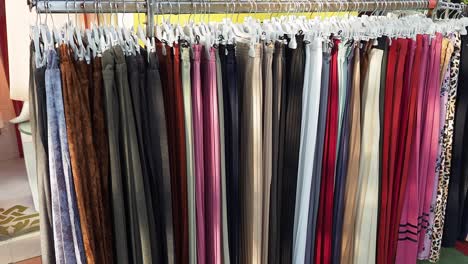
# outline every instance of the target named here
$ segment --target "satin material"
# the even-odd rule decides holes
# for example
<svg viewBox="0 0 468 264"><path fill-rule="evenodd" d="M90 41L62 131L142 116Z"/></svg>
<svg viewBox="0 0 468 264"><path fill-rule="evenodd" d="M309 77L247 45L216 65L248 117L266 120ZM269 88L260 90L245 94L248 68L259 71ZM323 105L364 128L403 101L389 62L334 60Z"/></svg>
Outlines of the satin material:
<svg viewBox="0 0 468 264"><path fill-rule="evenodd" d="M402 108L407 106L402 103L403 83L405 78L401 78L404 72L411 72L410 69L405 69L405 63L408 50L408 39L395 39L393 45L389 47L389 52L386 77L387 75L384 106L384 115L382 146L381 180L380 207L378 235L379 238L378 243L377 257L379 263L385 263L388 256L387 251L388 244L388 239L391 227L392 202L395 200L393 196L398 196L398 192L395 193L394 184L399 182L397 169L398 147L404 136L399 134L399 128L403 123L400 119ZM398 184L395 185L399 188Z"/></svg>
<svg viewBox="0 0 468 264"><path fill-rule="evenodd" d="M337 140L339 111L338 104L339 104L338 85L338 46L341 40L334 40L331 54L330 71L328 89L327 118L323 153L320 192L320 201L317 222L315 242L315 263L331 263L332 251L332 240L333 214L333 196L336 159Z"/></svg>
<svg viewBox="0 0 468 264"><path fill-rule="evenodd" d="M240 134L240 154L241 160L240 165L241 171L240 175L241 179L241 214L242 218L241 223L241 237L242 241L241 256L241 263L261 263L262 251L262 230L263 208L263 182L262 132L261 125L263 124L262 107L263 100L262 81L262 67L261 63L262 55L262 48L261 44L255 44L253 57L250 51L250 44L238 43L236 49L236 58L238 58L238 68L240 100L240 119L241 123Z"/></svg>
<svg viewBox="0 0 468 264"><path fill-rule="evenodd" d="M339 81L342 91L339 92L340 100L342 96L344 97L341 130L338 131L338 138L337 159L335 177L333 213L333 219L334 219L332 232L333 236L332 255L333 253L332 263L340 263L341 245L343 226L345 188L346 180L346 175L348 168L348 162L350 131L350 103L351 83L353 54L353 42L349 42L342 46L344 50L341 55L342 56L340 64L342 65L342 72Z"/></svg>
<svg viewBox="0 0 468 264"><path fill-rule="evenodd" d="M152 147L146 148L151 154L152 161L151 163L154 176L153 179L156 185L152 193L158 197L159 203L155 211L163 215L158 218L162 232L159 234L161 238L163 249L163 261L170 264L175 263L174 234L173 229L171 191L171 180L170 167L166 121L163 96L163 90L158 67L158 60L156 52L147 53L142 51L143 58L148 56L148 60L146 80L146 95L147 113L148 117L155 120L152 122L145 122L147 129L146 142Z"/></svg>
<svg viewBox="0 0 468 264"><path fill-rule="evenodd" d="M353 64L352 86L350 93L350 109L349 124L350 128L349 143L349 149L348 168L346 176L345 194L344 198L343 227L341 241L341 247L340 264L353 263L354 255L355 232L357 205L357 193L359 177L359 166L361 143L361 104L360 55L359 42L355 42Z"/></svg>
<svg viewBox="0 0 468 264"><path fill-rule="evenodd" d="M202 46L197 44L192 46L193 55L191 71L192 91L192 99L194 139L195 167L196 214L197 236L197 259L198 263L206 263L205 226L206 217L205 202L205 189L204 154L203 105L202 98L201 75L201 71L200 66L202 53Z"/></svg>
<svg viewBox="0 0 468 264"><path fill-rule="evenodd" d="M206 263L212 263L219 264L222 262L221 239L221 183L220 160L220 149L219 118L217 92L216 65L215 49L211 47L209 48L205 47L208 51L202 53L202 69L203 121L204 157L205 167L204 165L205 186L206 190L205 195L206 217L205 221L206 239Z"/></svg>
<svg viewBox="0 0 468 264"><path fill-rule="evenodd" d="M278 168L280 155L279 151L281 118L282 98L286 81L285 70L285 44L278 40L275 44L275 48L272 65L273 69L272 100L273 107L272 112L272 171L270 191L269 229L268 233L269 235L268 246L269 250L268 255L268 263L279 263L280 249L280 224L279 215L281 211L280 204L280 181Z"/></svg>
<svg viewBox="0 0 468 264"><path fill-rule="evenodd" d="M393 216L399 225L398 230L390 229L390 237L387 260L404 262L407 261L415 261L417 250L417 242L418 219L419 212L414 207L410 208L411 204L417 206L419 194L417 184L418 184L419 172L418 166L419 162L419 148L421 141L421 122L422 124L421 111L425 89L425 78L428 65L429 47L428 36L418 35L412 76L410 88L410 101L407 133L407 137L404 148L404 154L402 158L405 162L402 165L402 181L406 181L406 187L401 190L396 204L397 210Z"/></svg>
<svg viewBox="0 0 468 264"><path fill-rule="evenodd" d="M168 140L171 176L171 189L173 214L174 234L175 263L188 263L188 220L186 162L184 116L181 84L180 67L180 58L179 47L176 43L172 48L168 45L158 43L158 57L161 71L163 92L164 96L166 119L168 134Z"/></svg>
<svg viewBox="0 0 468 264"><path fill-rule="evenodd" d="M240 214L239 191L239 113L239 101L237 81L237 66L236 62L235 49L234 45L220 45L219 53L222 69L223 92L224 102L223 102L225 118L224 122L226 161L226 181L228 224L229 254L231 263L240 263Z"/></svg>
<svg viewBox="0 0 468 264"><path fill-rule="evenodd" d="M376 201L378 200L379 172L379 143L380 132L379 109L379 93L381 66L383 54L383 50L377 49L371 49L369 56L369 65L364 82L362 93L363 93L362 99L364 108L362 124L363 133L362 135L358 191L358 200L356 226L356 235L359 239L356 241L354 251L354 263L374 263L375 259L378 207Z"/></svg>
<svg viewBox="0 0 468 264"><path fill-rule="evenodd" d="M421 157L419 166L421 178L420 185L421 194L419 208L419 216L422 220L421 229L418 240L418 252L421 252L424 246L424 238L426 235L428 226L434 187L436 180L435 175L438 145L440 117L440 65L442 34L436 34L436 38L432 40L431 46L432 50L431 63L431 67L427 74L426 80L427 92L425 95L426 101L423 109L424 121L421 146Z"/></svg>
<svg viewBox="0 0 468 264"><path fill-rule="evenodd" d="M279 185L281 210L279 215L280 219L280 249L281 253L279 261L282 263L288 263L292 261L293 243L294 216L299 158L302 111L302 98L304 85L305 55L305 49L304 36L296 34L295 39L297 45L296 49L286 48L286 64L291 66L286 68L286 85L282 95L280 142L279 149L280 153L278 170L278 177L282 183Z"/></svg>
<svg viewBox="0 0 468 264"><path fill-rule="evenodd" d="M273 156L272 149L272 140L273 134L272 130L273 122L273 77L272 68L274 47L273 43L263 44L262 65L262 83L263 103L262 116L263 120L262 133L263 143L262 141L263 168L262 166L263 174L263 187L262 230L261 263L268 263L269 216L270 202L270 190L273 166L272 160Z"/></svg>
<svg viewBox="0 0 468 264"><path fill-rule="evenodd" d="M306 250L307 229L311 191L316 179L312 179L314 167L314 156L315 152L319 118L320 92L322 65L322 39L315 39L305 46L305 72L303 93L302 98L302 114L300 144L299 160L295 209L293 241L293 254L292 263L304 263Z"/></svg>
<svg viewBox="0 0 468 264"><path fill-rule="evenodd" d="M188 47L183 47L181 50L181 61L182 67L181 71L182 75L182 86L184 106L185 128L186 140L185 144L186 148L187 172L187 193L188 215L188 219L189 259L189 264L197 264L197 248L196 215L196 206L195 183L194 142L192 118L192 108L191 85L191 80L190 75L191 71L190 62L190 51Z"/></svg>
<svg viewBox="0 0 468 264"><path fill-rule="evenodd" d="M230 264L229 248L227 214L227 201L226 178L226 159L225 136L225 129L224 99L222 67L220 57L217 49L215 53L216 59L216 73L218 101L219 124L220 144L220 170L221 176L221 212L222 232L221 236L222 240L222 262L226 264Z"/></svg>

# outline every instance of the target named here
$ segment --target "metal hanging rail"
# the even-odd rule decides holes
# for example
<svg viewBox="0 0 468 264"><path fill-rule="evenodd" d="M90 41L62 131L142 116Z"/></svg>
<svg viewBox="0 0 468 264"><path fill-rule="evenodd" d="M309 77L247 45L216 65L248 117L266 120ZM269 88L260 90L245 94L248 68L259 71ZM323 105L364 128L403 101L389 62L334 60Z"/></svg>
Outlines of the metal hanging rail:
<svg viewBox="0 0 468 264"><path fill-rule="evenodd" d="M145 13L185 14L198 13L268 13L291 12L339 12L358 11L362 12L402 10L428 10L430 5L429 0L333 0L317 0L313 1L309 0L279 0L275 1L267 0L229 0L225 1L213 0L198 0L193 1L181 0L160 1L150 0L108 0L104 1L98 0L27 0L30 9L35 8L36 12L41 13Z"/></svg>

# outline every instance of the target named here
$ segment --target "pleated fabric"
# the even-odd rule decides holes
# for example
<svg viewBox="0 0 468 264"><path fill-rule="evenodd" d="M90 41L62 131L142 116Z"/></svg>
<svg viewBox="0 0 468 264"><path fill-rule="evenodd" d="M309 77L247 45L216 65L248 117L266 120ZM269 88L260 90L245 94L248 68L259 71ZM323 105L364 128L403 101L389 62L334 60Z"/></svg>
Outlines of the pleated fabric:
<svg viewBox="0 0 468 264"><path fill-rule="evenodd" d="M294 224L293 243L293 254L292 263L304 263L305 259L307 234L307 228L312 184L315 184L312 178L318 126L320 99L320 91L322 67L322 39L313 39L310 43L305 46L305 68L304 85L302 99L302 113L299 162L298 170L297 183Z"/></svg>
<svg viewBox="0 0 468 264"><path fill-rule="evenodd" d="M85 256L74 186L71 170L63 103L58 55L54 49L47 52L47 68L45 71L45 87L47 114L47 125L48 145L52 214L53 229L56 263L64 263L68 262L85 263Z"/></svg>
<svg viewBox="0 0 468 264"><path fill-rule="evenodd" d="M438 135L437 142L438 144L437 149L435 175L433 189L428 220L427 234L423 239L423 244L418 253L418 259L424 260L429 258L431 249L432 239L432 233L434 231L435 210L437 201L438 185L440 173L443 149L445 118L447 110L446 109L448 100L448 96L450 76L449 65L453 50L453 45L448 38L444 38L442 41L441 55L440 60L440 80L441 80L439 96L440 96L440 115L433 118L439 119L439 127L437 131Z"/></svg>
<svg viewBox="0 0 468 264"><path fill-rule="evenodd" d="M363 107L362 134L360 163L358 187L358 209L356 215L356 237L359 238L355 243L354 254L354 263L374 263L376 256L376 244L377 222L378 211L379 167L379 142L380 132L379 109L379 96L380 78L383 50L379 49L371 49L369 56L369 65L364 84L362 93Z"/></svg>
<svg viewBox="0 0 468 264"><path fill-rule="evenodd" d="M429 54L429 43L428 36L419 34L416 38L416 45L410 90L408 113L408 124L404 146L402 169L402 182L406 181L406 187L402 186L399 192L398 200L394 203L397 209L391 216L390 226L395 221L399 223L397 231L395 227L390 230L390 237L387 256L387 261L395 261L398 263L414 263L416 259L417 246L418 214L417 204L419 194L418 189L419 167L419 145L421 141L421 109L423 101L423 96L425 88L425 78L428 64L427 61ZM412 232L414 227L417 232Z"/></svg>
<svg viewBox="0 0 468 264"><path fill-rule="evenodd" d="M468 188L467 157L465 140L468 135L467 129L468 97L466 75L468 71L468 50L467 46L468 38L466 35L461 37L462 44L461 53L460 71L458 83L457 102L455 113L455 119L453 135L453 148L452 165L450 179L447 202L446 215L444 226L442 246L447 247L453 247L458 239L466 241L466 234L468 231L468 199L467 201Z"/></svg>
<svg viewBox="0 0 468 264"><path fill-rule="evenodd" d="M349 155L348 159L344 200L343 227L341 241L341 247L340 264L353 263L354 255L355 229L356 224L357 200L358 196L356 195L358 187L361 141L361 106L360 55L359 42L355 42L353 64L352 85L350 93L350 105L349 124L350 128L349 141Z"/></svg>
<svg viewBox="0 0 468 264"><path fill-rule="evenodd" d="M312 180L309 207L308 212L307 233L305 255L305 263L313 263L314 259L316 225L320 199L321 177L323 153L326 127L327 116L329 81L329 75L331 56L331 49L333 45L329 39L324 39L322 45L322 56L321 77L319 107L318 125L316 141L316 146L314 150L314 162L312 174Z"/></svg>
<svg viewBox="0 0 468 264"><path fill-rule="evenodd" d="M418 208L419 194L418 183L420 180L419 171L419 145L421 142L422 109L426 84L426 73L431 63L428 63L429 51L429 40L427 35L422 36L420 34L417 38L417 45L414 58L421 58L421 60L415 59L410 90L411 88L407 135L403 159L404 160L403 167L402 178L406 178L406 186L401 186L397 213L401 212L400 221L398 232L392 228L390 235L391 240L388 258L394 258L396 254L396 261L404 261L401 263L412 263L416 261L417 243L417 237L420 227L418 228L419 213ZM395 245L394 238L397 243L397 247Z"/></svg>
<svg viewBox="0 0 468 264"><path fill-rule="evenodd" d="M226 264L230 263L228 234L227 211L226 169L226 163L225 132L224 127L225 129L224 99L222 67L220 57L218 50L217 49L215 53L216 59L216 70L217 90L219 123L220 145L220 156L221 190L221 213L222 231L221 235L222 243L222 262Z"/></svg>
<svg viewBox="0 0 468 264"><path fill-rule="evenodd" d="M270 190L273 166L272 159L272 147L273 143L272 139L273 113L273 77L272 68L274 47L274 43L263 44L262 65L262 92L263 96L262 119L263 119L262 134L263 141L262 150L263 162L262 160L263 181L262 230L262 234L261 263L268 263L268 243L269 219L270 197Z"/></svg>
<svg viewBox="0 0 468 264"><path fill-rule="evenodd" d="M205 221L206 239L206 263L212 263L219 264L222 262L221 239L221 183L220 160L220 146L219 123L216 71L216 62L215 49L211 47L205 47L208 51L202 53L202 65L201 69L202 73L202 92L203 116L204 164L205 187L206 189L205 196L206 216Z"/></svg>
<svg viewBox="0 0 468 264"><path fill-rule="evenodd" d="M272 100L272 170L270 190L270 201L268 241L268 246L269 250L268 255L268 263L279 263L280 249L280 226L279 215L281 211L280 204L280 182L278 166L280 155L279 151L281 114L282 101L282 97L285 90L286 79L285 72L285 46L284 42L278 41L275 44L275 48L272 65L273 69Z"/></svg>
<svg viewBox="0 0 468 264"><path fill-rule="evenodd" d="M302 114L302 98L304 85L305 53L304 35L296 35L295 40L298 46L294 49L290 48L286 48L286 64L291 66L286 68L286 85L283 90L281 110L280 129L280 135L278 171L278 177L280 182L278 190L280 193L280 210L279 214L280 226L280 257L279 261L282 263L288 263L292 261L293 243L294 216L299 159L301 126Z"/></svg>
<svg viewBox="0 0 468 264"><path fill-rule="evenodd" d="M418 252L423 251L424 245L424 239L426 235L428 227L434 186L436 181L435 176L438 147L440 116L440 63L442 38L442 34L436 34L436 36L432 41L431 46L432 50L432 54L430 59L431 65L426 77L427 93L424 95L426 99L423 110L423 126L421 148L420 171L421 175L420 188L421 192L419 208L421 225L421 229L418 240Z"/></svg>
<svg viewBox="0 0 468 264"><path fill-rule="evenodd" d="M348 162L350 131L350 110L351 76L352 76L353 46L353 42L349 42L341 48L344 50L341 55L341 61L339 60L339 66L341 63L341 76L339 76L339 82L341 91L339 92L341 101L341 96L344 96L343 113L341 117L342 121L341 128L338 132L338 138L337 157L335 177L334 195L333 214L333 219L334 219L332 232L333 236L332 243L332 252L333 256L332 263L340 263L341 245L343 226L345 188L346 180L346 175L348 168Z"/></svg>
<svg viewBox="0 0 468 264"><path fill-rule="evenodd" d="M168 45L159 42L157 48L161 74L165 106L166 120L168 133L169 147L169 155L171 175L171 188L172 200L174 231L175 261L184 263L188 262L188 220L187 197L186 159L184 117L180 70L180 52L179 45L175 43L172 48Z"/></svg>
<svg viewBox="0 0 468 264"><path fill-rule="evenodd" d="M408 40L407 52L404 66L403 83L401 95L401 100L396 95L394 103L400 101L400 113L398 128L397 134L399 139L395 161L396 167L397 169L392 171L393 175L393 184L390 188L392 195L390 220L390 229L389 233L391 237L395 239L398 237L397 232L397 228L391 228L393 226L397 225L401 216L402 204L404 199L402 190L406 190L408 174L404 173L405 164L408 160L405 156L405 149L407 144L413 144L409 136L408 136L415 121L410 121L410 102L411 94L413 79L417 74L413 73L414 65L417 44L414 40ZM394 261L394 249L391 254L392 258L391 261ZM393 119L398 118L398 116L394 116ZM412 105L416 105L414 102ZM395 249L394 245L392 248Z"/></svg>
<svg viewBox="0 0 468 264"><path fill-rule="evenodd" d="M461 38L459 34L454 34L451 39L453 46L453 55L450 60L450 68L449 66L450 77L448 93L448 99L446 109L445 122L443 130L442 152L441 153L439 165L440 166L439 175L438 188L434 213L435 216L432 234L431 248L429 257L431 262L437 262L440 257L440 252L442 244L442 240L447 204L448 191L450 180L450 173L452 165L453 136L455 116L455 111L460 61Z"/></svg>
<svg viewBox="0 0 468 264"><path fill-rule="evenodd" d="M197 244L197 263L206 263L206 256L205 223L206 219L205 200L205 174L204 155L203 106L201 80L201 67L202 46L198 44L192 46L193 55L191 67L192 95L192 99L194 139L195 167L195 185L196 207Z"/></svg>
<svg viewBox="0 0 468 264"><path fill-rule="evenodd" d="M333 211L334 181L336 161L336 155L338 131L339 106L338 67L338 51L340 40L333 40L333 47L331 51L330 73L329 76L326 127L324 142L322 165L319 209L317 217L317 221L315 243L315 263L331 263L332 257L332 243Z"/></svg>
<svg viewBox="0 0 468 264"><path fill-rule="evenodd" d="M219 52L221 67L223 86L223 102L225 117L224 124L226 159L226 187L228 214L228 232L230 263L240 263L239 257L240 241L240 214L239 191L239 100L237 80L235 49L234 45L229 44L227 45L220 45Z"/></svg>
<svg viewBox="0 0 468 264"><path fill-rule="evenodd" d="M158 203L155 209L155 219L159 224L159 230L163 230L159 234L162 247L163 256L163 262L168 263L175 263L174 239L172 213L171 190L171 180L167 132L165 110L165 104L163 94L163 89L159 72L157 55L154 51L148 54L143 50L141 50L142 57L148 60L146 79L146 92L142 102L146 102L147 107L146 110L148 116L148 120L153 120L153 122L144 122L144 128L145 144L150 147L146 148L151 159L149 163L152 170L152 176L153 196L157 196Z"/></svg>
<svg viewBox="0 0 468 264"><path fill-rule="evenodd" d="M250 48L250 44L238 43L236 49L236 55L239 72L238 71L239 80L238 84L240 95L240 118L241 122L240 127L240 165L241 171L240 175L241 203L241 236L242 240L241 257L241 263L261 263L262 251L262 231L263 209L263 183L262 131L261 126L263 123L262 108L263 102L262 79L262 48L261 44L257 44ZM249 53L250 49L254 49L254 53Z"/></svg>
<svg viewBox="0 0 468 264"><path fill-rule="evenodd" d="M184 107L184 123L186 139L185 145L186 147L187 173L187 193L188 215L188 228L189 250L189 264L197 264L197 241L196 218L195 172L194 147L194 136L192 120L193 120L192 115L191 78L190 51L189 47L181 47L181 61L182 87Z"/></svg>
<svg viewBox="0 0 468 264"><path fill-rule="evenodd" d="M411 56L407 56L409 43L407 39L395 39L389 49L388 61L386 74L387 78L385 87L384 108L383 135L382 142L381 183L379 205L380 210L378 224L378 241L377 258L379 263L386 263L387 258L388 238L390 235L392 213L395 207L393 203L398 195L399 185L400 179L397 165L399 156L398 153L405 149L398 146L404 141L404 137L406 132L400 133L400 128L403 124L403 108L408 106L402 103L404 99L404 84L410 84L405 78L401 78L405 73L411 73L411 69L405 66L407 60Z"/></svg>

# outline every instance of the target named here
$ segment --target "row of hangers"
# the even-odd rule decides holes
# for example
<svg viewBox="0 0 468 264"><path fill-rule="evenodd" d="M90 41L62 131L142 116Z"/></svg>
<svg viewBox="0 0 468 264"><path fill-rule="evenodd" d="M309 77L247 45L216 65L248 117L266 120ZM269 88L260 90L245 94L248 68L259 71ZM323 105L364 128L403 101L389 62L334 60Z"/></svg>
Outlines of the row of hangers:
<svg viewBox="0 0 468 264"><path fill-rule="evenodd" d="M226 2L225 18L220 22L210 22L210 4L206 0L203 10L197 10L195 5L193 11L189 16L189 22L184 25L180 24L179 15L177 23L171 23L171 16L165 16L172 13L172 4L168 13L160 6L156 6L156 22L154 26L155 36L149 36L145 34L139 15L137 28L126 27L123 15L120 27L114 18L118 11L126 12L126 4L124 0L121 9L115 11L111 9L109 22L103 12L99 1L95 1L95 19L89 28L84 29L78 24L73 24L70 18L70 13L67 9L68 20L62 28L56 28L52 13L46 10L44 23L39 14L35 25L31 27L31 36L35 45L37 65L44 65L46 59L44 55L46 50L53 49L62 44L68 44L77 59L90 61L91 57L100 56L106 49L119 44L126 54L135 54L140 52L140 43L144 43L149 52L156 50L155 38L167 45L171 46L175 43L188 46L192 43L200 43L206 46L214 46L220 44L232 44L238 42L250 43L250 55L255 57L254 46L261 41L268 42L280 40L285 41L285 35L289 38L288 46L294 49L297 45L294 36L301 33L307 42L315 38L329 39L331 35L345 39L357 39L364 40L375 39L381 36L415 38L416 34L426 34L458 32L465 35L468 24L468 19L463 17L461 9L452 8L443 16L429 18L421 12L427 1L421 0L409 1L398 11L383 17L392 2L382 1L375 5L375 9L369 14L358 17L352 16L348 1L340 0L339 9L329 17L323 18L316 14L330 10L329 2L318 1L316 10L312 10L306 5L307 1L291 1L287 2L292 8L284 15L276 17L271 8L270 17L262 21L258 20L252 15L246 17L242 23L233 23L236 11L234 1ZM249 0L251 7L250 14L257 14L256 1ZM200 11L200 23L195 23L192 17ZM414 7L415 3L419 13L409 9L410 5ZM359 13L363 10L367 10L364 1L362 9L354 10ZM52 29L48 24L48 17L51 17ZM339 18L336 13L347 13ZM75 19L78 13L75 8ZM304 13L309 13L307 17Z"/></svg>

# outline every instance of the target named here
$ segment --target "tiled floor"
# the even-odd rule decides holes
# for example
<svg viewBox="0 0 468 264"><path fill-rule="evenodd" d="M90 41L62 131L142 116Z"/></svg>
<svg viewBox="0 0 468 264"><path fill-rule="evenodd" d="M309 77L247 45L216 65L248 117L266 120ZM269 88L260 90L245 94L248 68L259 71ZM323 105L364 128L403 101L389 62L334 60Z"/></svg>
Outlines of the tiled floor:
<svg viewBox="0 0 468 264"><path fill-rule="evenodd" d="M14 160L0 161L0 250L0 264L13 263L18 261L35 257L40 255L39 222L38 213L35 211L30 187L26 170L25 164L23 159L12 159ZM25 262L35 264L40 262Z"/></svg>

